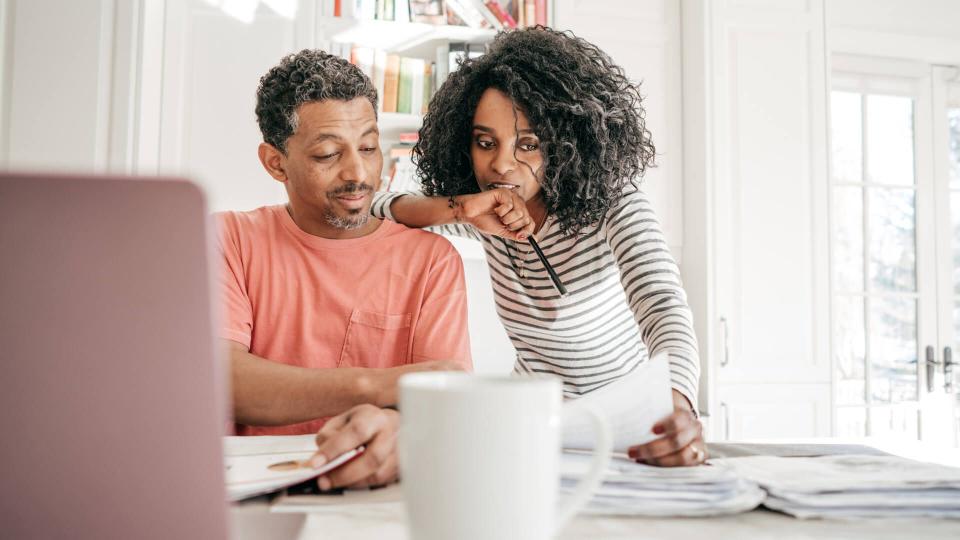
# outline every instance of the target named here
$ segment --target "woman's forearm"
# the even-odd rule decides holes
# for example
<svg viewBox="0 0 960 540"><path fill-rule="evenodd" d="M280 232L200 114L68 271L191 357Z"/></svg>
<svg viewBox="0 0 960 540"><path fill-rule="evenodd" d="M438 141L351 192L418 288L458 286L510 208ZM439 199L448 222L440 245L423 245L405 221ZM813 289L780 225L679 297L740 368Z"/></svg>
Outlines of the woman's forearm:
<svg viewBox="0 0 960 540"><path fill-rule="evenodd" d="M409 195L405 195L395 199L391 203L390 210L395 221L409 227L420 228L443 225L457 222L461 207L458 202L451 206L449 198L441 197L432 197Z"/></svg>

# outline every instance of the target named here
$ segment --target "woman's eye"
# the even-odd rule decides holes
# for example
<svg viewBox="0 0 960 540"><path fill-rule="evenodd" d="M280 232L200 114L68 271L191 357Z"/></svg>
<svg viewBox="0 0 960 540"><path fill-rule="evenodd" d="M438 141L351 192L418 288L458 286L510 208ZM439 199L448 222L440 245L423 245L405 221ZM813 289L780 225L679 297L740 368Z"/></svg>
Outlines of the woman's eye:
<svg viewBox="0 0 960 540"><path fill-rule="evenodd" d="M537 144L533 143L523 143L519 145L520 149L524 151L534 151L538 150L539 146Z"/></svg>
<svg viewBox="0 0 960 540"><path fill-rule="evenodd" d="M476 145L482 149L489 149L493 147L494 145L493 141L482 139L476 139Z"/></svg>

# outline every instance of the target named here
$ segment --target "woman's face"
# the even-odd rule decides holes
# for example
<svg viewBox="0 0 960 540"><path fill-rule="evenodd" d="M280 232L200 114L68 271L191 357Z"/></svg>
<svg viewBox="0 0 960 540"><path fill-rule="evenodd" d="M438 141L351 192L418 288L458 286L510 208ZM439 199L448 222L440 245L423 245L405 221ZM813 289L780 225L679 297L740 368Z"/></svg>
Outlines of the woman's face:
<svg viewBox="0 0 960 540"><path fill-rule="evenodd" d="M470 151L474 173L481 190L504 188L515 189L526 202L540 196L540 185L537 179L542 176L543 158L540 148L540 141L534 133L525 114L515 107L510 98L497 89L490 88L483 93L478 103L473 123Z"/></svg>

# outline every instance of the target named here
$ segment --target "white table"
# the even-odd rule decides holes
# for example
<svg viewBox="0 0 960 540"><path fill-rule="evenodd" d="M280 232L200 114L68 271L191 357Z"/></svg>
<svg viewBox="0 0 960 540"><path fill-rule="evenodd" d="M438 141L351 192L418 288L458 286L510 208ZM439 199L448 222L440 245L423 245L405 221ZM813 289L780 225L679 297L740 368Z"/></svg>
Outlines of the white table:
<svg viewBox="0 0 960 540"><path fill-rule="evenodd" d="M594 540L645 539L683 540L748 539L803 540L885 540L960 539L960 522L947 520L886 520L852 521L799 520L770 511L760 509L738 515L713 518L609 518L582 516L574 519L558 540ZM267 539L286 539L401 540L407 538L402 505L395 503L341 508L336 511L306 514L271 514L266 504L253 503L232 508L234 539L242 540Z"/></svg>
<svg viewBox="0 0 960 540"><path fill-rule="evenodd" d="M651 518L578 516L560 535L558 540L604 540L633 539L705 540L710 539L841 540L898 540L941 539L960 540L960 521L931 519L842 521L836 520L801 520L761 508L750 512L729 516L710 518ZM286 539L402 540L407 538L403 505L397 502L319 508L306 514L271 514L268 503L255 501L232 506L233 537L239 540ZM818 449L829 448L825 453L878 453L876 448L845 445L810 445L806 441L802 444L757 445L745 444L711 444L712 455L719 457L750 454L809 455Z"/></svg>

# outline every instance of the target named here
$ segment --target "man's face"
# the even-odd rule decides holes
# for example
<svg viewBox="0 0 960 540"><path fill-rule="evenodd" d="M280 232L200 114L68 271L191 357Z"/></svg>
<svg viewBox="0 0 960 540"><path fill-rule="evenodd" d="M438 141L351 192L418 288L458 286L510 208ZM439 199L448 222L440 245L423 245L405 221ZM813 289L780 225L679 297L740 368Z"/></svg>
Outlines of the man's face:
<svg viewBox="0 0 960 540"><path fill-rule="evenodd" d="M286 156L281 157L283 171L286 177L285 184L296 219L306 219L312 227L321 229L312 232L331 237L343 237L343 232L360 230L368 223L372 194L379 188L383 159L379 145L379 133L374 109L366 98L356 98L350 101L330 99L301 105L297 110L298 120L296 131L287 141ZM324 234L324 227L330 227L330 234Z"/></svg>

